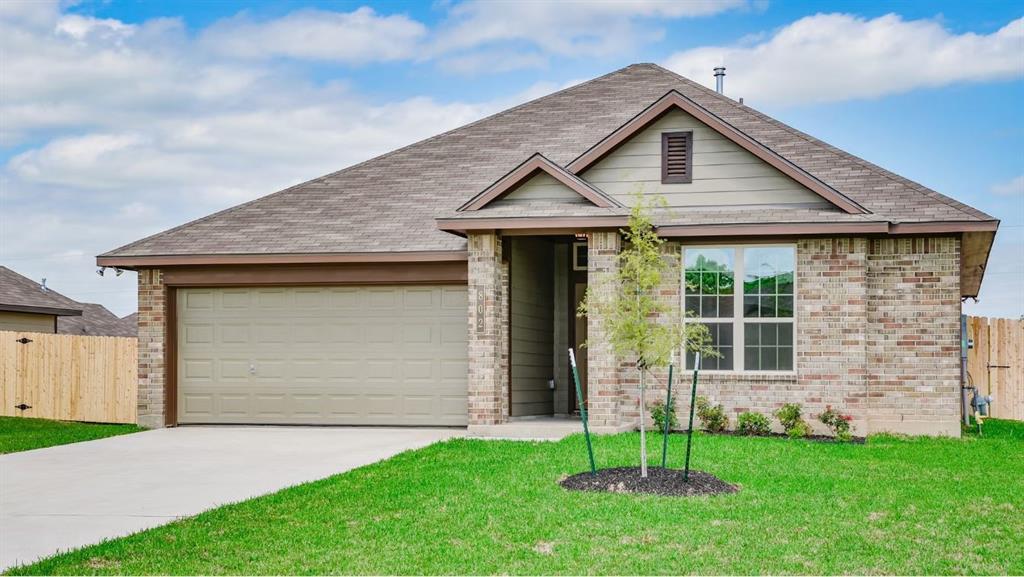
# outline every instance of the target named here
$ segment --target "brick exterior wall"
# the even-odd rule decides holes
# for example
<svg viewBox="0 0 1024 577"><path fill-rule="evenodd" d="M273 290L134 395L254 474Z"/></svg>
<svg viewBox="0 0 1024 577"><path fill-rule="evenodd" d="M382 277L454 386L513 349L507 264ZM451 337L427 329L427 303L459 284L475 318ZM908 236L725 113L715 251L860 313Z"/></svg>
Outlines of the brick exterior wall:
<svg viewBox="0 0 1024 577"><path fill-rule="evenodd" d="M468 276L469 322L468 352L469 356L468 389L468 418L470 427L477 425L491 425L503 422L508 414L508 311L507 307L508 273L508 264L502 261L502 238L494 234L470 234L468 239L469 251Z"/></svg>
<svg viewBox="0 0 1024 577"><path fill-rule="evenodd" d="M960 239L953 237L935 238L888 238L871 240L868 255L868 317L867 356L869 401L868 432L895 431L913 434L942 434L958 436L960 432L959 417L960 291Z"/></svg>
<svg viewBox="0 0 1024 577"><path fill-rule="evenodd" d="M959 436L959 390L960 240L954 237L933 238L825 238L800 240L797 244L796 374L701 374L698 392L725 406L732 428L739 413L753 410L768 415L787 402L799 402L815 432L826 433L827 429L817 421L817 415L828 405L854 417L853 430L857 436L882 431L903 433ZM688 374L683 373L675 403L681 420L689 413Z"/></svg>
<svg viewBox="0 0 1024 577"><path fill-rule="evenodd" d="M165 396L166 308L167 290L163 283L162 271L158 269L143 269L138 272L138 376L139 376L137 405L138 425L151 428L159 428L165 426Z"/></svg>

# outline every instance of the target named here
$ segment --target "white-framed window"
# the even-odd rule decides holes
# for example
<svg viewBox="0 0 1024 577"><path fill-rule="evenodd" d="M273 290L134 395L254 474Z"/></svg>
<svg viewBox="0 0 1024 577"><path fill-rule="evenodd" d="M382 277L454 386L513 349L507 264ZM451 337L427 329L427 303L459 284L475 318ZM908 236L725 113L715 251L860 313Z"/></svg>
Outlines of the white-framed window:
<svg viewBox="0 0 1024 577"><path fill-rule="evenodd" d="M690 314L684 322L701 322L709 327L714 345L722 357L702 359L701 368L710 371L791 372L795 370L795 348L796 250L793 244L776 245L683 246L683 308ZM694 355L686 354L686 369L693 369Z"/></svg>

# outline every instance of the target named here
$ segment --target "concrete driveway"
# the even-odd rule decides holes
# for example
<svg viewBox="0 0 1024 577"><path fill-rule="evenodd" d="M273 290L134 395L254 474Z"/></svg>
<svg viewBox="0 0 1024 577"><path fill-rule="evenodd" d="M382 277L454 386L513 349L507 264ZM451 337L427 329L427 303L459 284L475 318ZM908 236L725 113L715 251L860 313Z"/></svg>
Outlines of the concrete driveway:
<svg viewBox="0 0 1024 577"><path fill-rule="evenodd" d="M164 429L0 456L0 570L64 551L153 527L224 504L236 502L389 458L397 453L463 434L459 429L332 428L322 427L229 427L225 426Z"/></svg>

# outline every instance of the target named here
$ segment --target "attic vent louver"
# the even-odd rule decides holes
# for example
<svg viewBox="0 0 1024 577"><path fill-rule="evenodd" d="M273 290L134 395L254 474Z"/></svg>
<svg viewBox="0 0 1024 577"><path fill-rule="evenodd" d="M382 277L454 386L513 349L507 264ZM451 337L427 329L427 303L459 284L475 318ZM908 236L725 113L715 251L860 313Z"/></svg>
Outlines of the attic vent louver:
<svg viewBox="0 0 1024 577"><path fill-rule="evenodd" d="M685 132L676 132L662 133L662 183L692 183L692 131Z"/></svg>

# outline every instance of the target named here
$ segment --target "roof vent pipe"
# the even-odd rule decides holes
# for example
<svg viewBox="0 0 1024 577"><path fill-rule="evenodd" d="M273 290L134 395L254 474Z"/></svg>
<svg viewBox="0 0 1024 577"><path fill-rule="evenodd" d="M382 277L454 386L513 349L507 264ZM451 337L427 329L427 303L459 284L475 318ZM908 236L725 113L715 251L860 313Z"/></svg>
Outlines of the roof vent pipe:
<svg viewBox="0 0 1024 577"><path fill-rule="evenodd" d="M724 86L724 80L725 72L726 68L724 66L714 67L714 75L716 79L716 93L723 94Z"/></svg>
<svg viewBox="0 0 1024 577"><path fill-rule="evenodd" d="M41 287L42 292L48 292L48 288L46 285L47 280L46 278L42 278Z"/></svg>

